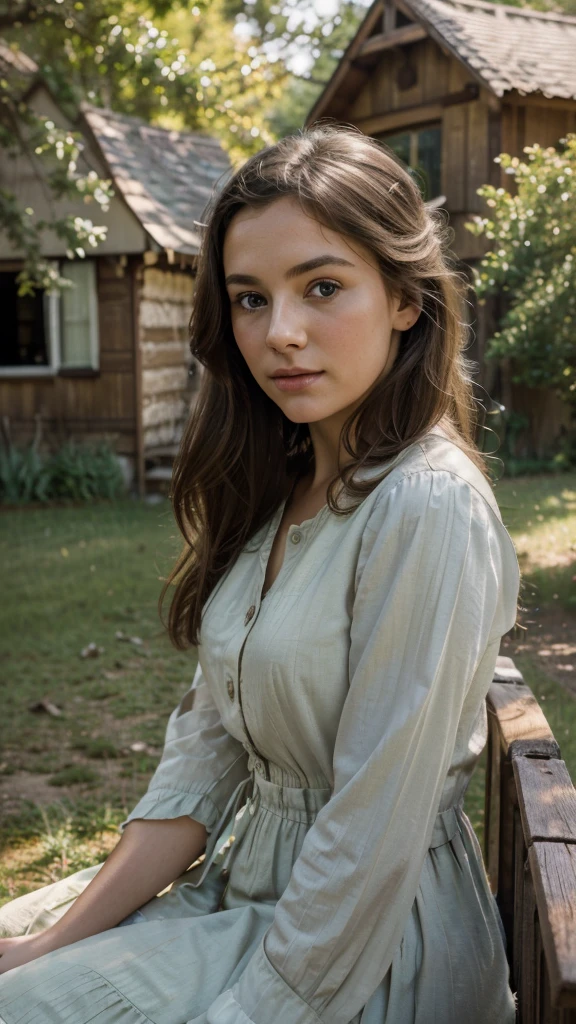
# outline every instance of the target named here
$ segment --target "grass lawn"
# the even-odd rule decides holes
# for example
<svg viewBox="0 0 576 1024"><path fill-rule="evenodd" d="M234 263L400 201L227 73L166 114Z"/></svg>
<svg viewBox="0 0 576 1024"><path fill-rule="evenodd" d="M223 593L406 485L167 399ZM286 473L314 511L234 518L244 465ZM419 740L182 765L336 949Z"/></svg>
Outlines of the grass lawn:
<svg viewBox="0 0 576 1024"><path fill-rule="evenodd" d="M0 553L4 582L4 600L0 614L0 658L3 713L0 720L0 805L3 854L0 869L0 902L100 859L117 841L116 825L141 795L160 755L167 717L191 681L195 665L194 653L179 653L169 644L156 612L161 581L179 547L168 501L152 506L129 500L112 504L3 512L0 516ZM62 712L59 717L29 707L49 700ZM103 649L96 657L80 657L90 642ZM117 633L143 641L117 640Z"/></svg>
<svg viewBox="0 0 576 1024"><path fill-rule="evenodd" d="M191 681L195 665L195 654L176 652L169 643L156 613L161 582L179 547L168 502L153 506L131 501L80 507L3 511L0 515L0 557L3 570L5 599L0 610L0 654L3 713L0 723L0 806L3 851L0 863L0 903L103 859L118 840L117 825L143 792L160 754L167 717ZM526 618L548 610L576 623L574 576L576 561L576 473L501 481L495 486L505 522L516 544L525 581L523 596ZM514 651L514 643L507 649L540 699L572 774L576 778L576 700L542 666L533 654ZM483 769L480 763L468 791L466 807L480 838L483 830ZM51 702L62 714L29 709L45 701ZM96 657L80 657L90 643L101 649Z"/></svg>

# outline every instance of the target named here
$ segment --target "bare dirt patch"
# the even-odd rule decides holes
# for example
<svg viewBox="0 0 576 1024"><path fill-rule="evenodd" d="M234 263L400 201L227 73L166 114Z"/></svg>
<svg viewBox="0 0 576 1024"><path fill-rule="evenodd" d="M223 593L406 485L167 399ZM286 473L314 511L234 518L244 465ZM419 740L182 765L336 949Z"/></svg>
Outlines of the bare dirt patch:
<svg viewBox="0 0 576 1024"><path fill-rule="evenodd" d="M511 636L502 639L501 653L514 659L516 654L529 655L542 671L576 698L576 614L561 608L551 608L533 610L522 620L527 629L521 630L517 627Z"/></svg>

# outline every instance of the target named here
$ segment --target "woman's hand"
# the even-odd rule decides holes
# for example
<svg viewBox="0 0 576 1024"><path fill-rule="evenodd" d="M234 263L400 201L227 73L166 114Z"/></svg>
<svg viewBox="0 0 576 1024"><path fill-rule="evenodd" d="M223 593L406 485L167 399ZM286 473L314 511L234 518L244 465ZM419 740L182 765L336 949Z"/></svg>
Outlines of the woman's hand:
<svg viewBox="0 0 576 1024"><path fill-rule="evenodd" d="M25 964L51 951L53 947L47 937L47 931L24 936L0 938L0 975L18 966Z"/></svg>

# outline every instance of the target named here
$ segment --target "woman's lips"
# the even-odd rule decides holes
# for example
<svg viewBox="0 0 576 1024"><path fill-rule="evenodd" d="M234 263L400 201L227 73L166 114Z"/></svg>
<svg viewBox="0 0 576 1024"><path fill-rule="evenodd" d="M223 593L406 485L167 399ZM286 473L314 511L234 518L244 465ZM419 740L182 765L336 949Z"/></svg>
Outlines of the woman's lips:
<svg viewBox="0 0 576 1024"><path fill-rule="evenodd" d="M315 373L299 374L288 376L278 376L271 378L277 387L282 391L297 391L305 388L316 382L322 375L324 371L320 371Z"/></svg>

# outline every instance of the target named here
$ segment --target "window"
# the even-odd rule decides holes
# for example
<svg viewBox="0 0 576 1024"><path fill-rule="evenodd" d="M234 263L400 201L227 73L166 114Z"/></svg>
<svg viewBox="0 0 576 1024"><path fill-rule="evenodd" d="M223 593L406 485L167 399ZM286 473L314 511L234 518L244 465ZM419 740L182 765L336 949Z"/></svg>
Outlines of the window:
<svg viewBox="0 0 576 1024"><path fill-rule="evenodd" d="M399 160L413 176L419 187L424 199L429 200L439 195L441 186L441 125L429 125L392 134L375 136L376 139L392 149Z"/></svg>
<svg viewBox="0 0 576 1024"><path fill-rule="evenodd" d="M45 324L45 297L43 292L37 292L32 296L19 297L17 291L16 272L0 273L0 307L2 311L2 364L11 367L31 366L40 367L49 365L49 357Z"/></svg>
<svg viewBox="0 0 576 1024"><path fill-rule="evenodd" d="M0 337L0 373L5 376L32 375L50 375L61 369L67 370L98 369L98 317L96 275L96 263L92 260L62 261L59 268L62 276L72 281L73 287L63 289L60 294L37 291L31 296L19 297L17 290L17 272L0 272L0 304L3 325Z"/></svg>

